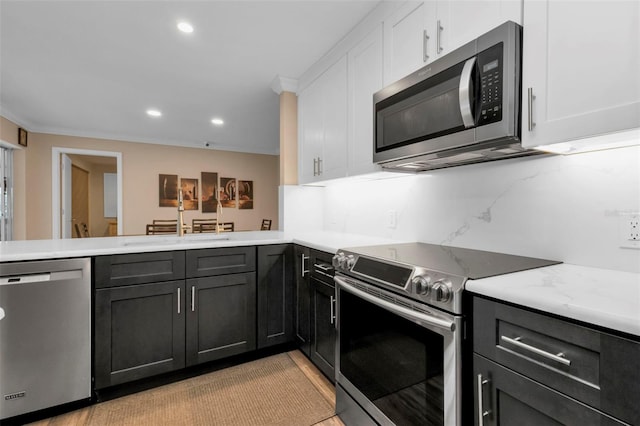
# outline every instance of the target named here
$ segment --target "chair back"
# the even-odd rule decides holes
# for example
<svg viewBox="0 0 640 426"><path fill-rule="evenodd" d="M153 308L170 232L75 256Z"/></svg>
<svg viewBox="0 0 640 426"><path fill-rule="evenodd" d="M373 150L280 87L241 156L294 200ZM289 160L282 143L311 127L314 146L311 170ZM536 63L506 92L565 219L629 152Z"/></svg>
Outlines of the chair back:
<svg viewBox="0 0 640 426"><path fill-rule="evenodd" d="M223 222L225 223L220 223L220 231L223 232L234 232L234 222Z"/></svg>
<svg viewBox="0 0 640 426"><path fill-rule="evenodd" d="M177 234L177 219L174 224L166 224L162 223L148 224L146 226L146 235L167 234Z"/></svg>
<svg viewBox="0 0 640 426"><path fill-rule="evenodd" d="M271 219L263 219L262 222L260 230L264 231L265 230L270 230L272 221Z"/></svg>
<svg viewBox="0 0 640 426"><path fill-rule="evenodd" d="M211 232L215 232L215 227L218 222L214 219L192 219L192 232L194 233Z"/></svg>

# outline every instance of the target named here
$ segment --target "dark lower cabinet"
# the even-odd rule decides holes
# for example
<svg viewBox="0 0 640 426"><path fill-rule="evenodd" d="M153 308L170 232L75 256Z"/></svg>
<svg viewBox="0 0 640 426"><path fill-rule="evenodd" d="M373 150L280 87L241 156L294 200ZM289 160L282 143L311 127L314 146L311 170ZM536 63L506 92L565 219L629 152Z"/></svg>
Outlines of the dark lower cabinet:
<svg viewBox="0 0 640 426"><path fill-rule="evenodd" d="M187 282L186 343L186 365L189 366L220 359L256 349L256 295L255 272L188 279Z"/></svg>
<svg viewBox="0 0 640 426"><path fill-rule="evenodd" d="M640 341L546 314L480 297L473 297L473 356L475 388L475 425L483 425L614 425L623 424L640 425L640 406L637 402L640 391Z"/></svg>
<svg viewBox="0 0 640 426"><path fill-rule="evenodd" d="M263 348L293 341L293 247L289 244L258 246L257 282L257 348Z"/></svg>
<svg viewBox="0 0 640 426"><path fill-rule="evenodd" d="M310 310L311 326L310 341L311 339L310 357L311 361L329 378L335 382L335 347L336 340L335 317L335 287L317 279L311 276L311 305Z"/></svg>
<svg viewBox="0 0 640 426"><path fill-rule="evenodd" d="M185 367L185 291L184 280L100 289L95 292L95 388L102 388L179 369Z"/></svg>
<svg viewBox="0 0 640 426"><path fill-rule="evenodd" d="M592 425L609 426L625 424L567 396L474 353L475 395L475 416L474 425L479 426L548 426L571 425Z"/></svg>
<svg viewBox="0 0 640 426"><path fill-rule="evenodd" d="M310 272L309 257L309 249L303 246L295 245L294 250L295 265L294 272L294 329L295 339L300 349L305 355L310 356L310 288L309 276Z"/></svg>

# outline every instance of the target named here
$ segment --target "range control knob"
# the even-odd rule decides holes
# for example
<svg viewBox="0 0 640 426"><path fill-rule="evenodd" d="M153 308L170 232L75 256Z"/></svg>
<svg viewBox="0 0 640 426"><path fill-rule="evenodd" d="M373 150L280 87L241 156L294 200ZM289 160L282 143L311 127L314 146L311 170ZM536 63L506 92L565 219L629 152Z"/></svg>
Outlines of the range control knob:
<svg viewBox="0 0 640 426"><path fill-rule="evenodd" d="M354 255L348 255L345 261L345 268L350 270L354 265L355 263L355 259Z"/></svg>
<svg viewBox="0 0 640 426"><path fill-rule="evenodd" d="M414 287L417 294L422 295L427 295L430 291L431 287L430 286L430 282L431 280L429 276L422 276L418 275L412 279L412 283Z"/></svg>
<svg viewBox="0 0 640 426"><path fill-rule="evenodd" d="M434 295L435 300L439 302L448 302L451 297L451 290L450 285L443 281L438 281L433 284L432 288Z"/></svg>
<svg viewBox="0 0 640 426"><path fill-rule="evenodd" d="M344 258L344 253L340 252L336 254L335 254L332 259L332 265L334 268L338 268L340 265L340 260L343 256Z"/></svg>

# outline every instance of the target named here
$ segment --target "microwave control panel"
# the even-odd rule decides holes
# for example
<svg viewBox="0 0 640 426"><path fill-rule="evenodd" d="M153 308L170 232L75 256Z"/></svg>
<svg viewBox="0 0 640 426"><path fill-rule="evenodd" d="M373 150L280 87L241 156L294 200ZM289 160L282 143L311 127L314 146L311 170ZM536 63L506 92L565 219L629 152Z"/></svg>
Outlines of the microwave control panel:
<svg viewBox="0 0 640 426"><path fill-rule="evenodd" d="M477 110L478 126L502 121L503 95L503 44L500 43L482 52L477 55L477 63L480 81L479 100L479 105Z"/></svg>

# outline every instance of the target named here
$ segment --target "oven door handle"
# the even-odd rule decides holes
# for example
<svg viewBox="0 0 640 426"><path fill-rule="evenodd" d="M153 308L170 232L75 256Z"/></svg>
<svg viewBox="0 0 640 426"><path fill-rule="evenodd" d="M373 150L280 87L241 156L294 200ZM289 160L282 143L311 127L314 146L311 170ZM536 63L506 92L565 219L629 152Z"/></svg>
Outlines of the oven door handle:
<svg viewBox="0 0 640 426"><path fill-rule="evenodd" d="M341 277L335 275L334 279L340 288L349 292L373 304L393 313L413 321L417 321L426 325L454 332L456 328L456 326L454 322L431 316L394 304L369 294L353 286Z"/></svg>

